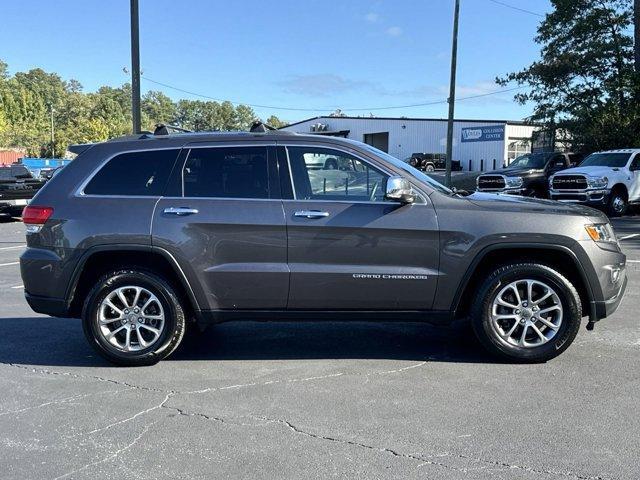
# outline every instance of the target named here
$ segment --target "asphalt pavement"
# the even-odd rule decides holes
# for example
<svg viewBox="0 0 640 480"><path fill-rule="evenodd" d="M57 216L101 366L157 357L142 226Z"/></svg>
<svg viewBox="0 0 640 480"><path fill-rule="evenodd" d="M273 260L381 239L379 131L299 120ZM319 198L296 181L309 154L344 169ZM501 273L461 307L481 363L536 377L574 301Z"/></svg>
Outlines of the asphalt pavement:
<svg viewBox="0 0 640 480"><path fill-rule="evenodd" d="M117 369L96 356L84 339L79 321L46 317L33 313L24 300L17 259L25 245L21 223L0 223L0 479L105 479L336 478L363 479L416 478L445 479L471 478L512 479L626 479L640 478L640 334L638 308L640 293L640 216L614 221L629 261L629 289L617 314L597 325L594 333L582 329L571 348L553 361L538 365L516 365L497 362L460 331L412 323L292 323L230 323L216 326L155 367Z"/></svg>

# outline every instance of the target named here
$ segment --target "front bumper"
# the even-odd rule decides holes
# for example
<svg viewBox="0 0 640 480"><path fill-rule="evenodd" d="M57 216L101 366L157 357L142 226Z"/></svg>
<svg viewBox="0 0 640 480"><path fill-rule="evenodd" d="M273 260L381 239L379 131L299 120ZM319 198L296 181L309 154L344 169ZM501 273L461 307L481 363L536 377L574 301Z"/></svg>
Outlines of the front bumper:
<svg viewBox="0 0 640 480"><path fill-rule="evenodd" d="M479 192L490 193L498 193L515 195L528 196L530 192L528 188L506 188L496 189L479 188L475 189Z"/></svg>
<svg viewBox="0 0 640 480"><path fill-rule="evenodd" d="M24 199L18 199L16 200L0 200L0 214L8 215L13 216L19 216L22 214L22 210L27 206L29 201Z"/></svg>
<svg viewBox="0 0 640 480"><path fill-rule="evenodd" d="M557 201L575 203L579 203L591 206L606 206L609 200L610 190L606 189L580 190L552 190L550 192L550 198Z"/></svg>
<svg viewBox="0 0 640 480"><path fill-rule="evenodd" d="M595 321L611 316L618 308L626 291L628 279L625 275L619 290L615 295L608 299L603 301L592 301L590 320Z"/></svg>

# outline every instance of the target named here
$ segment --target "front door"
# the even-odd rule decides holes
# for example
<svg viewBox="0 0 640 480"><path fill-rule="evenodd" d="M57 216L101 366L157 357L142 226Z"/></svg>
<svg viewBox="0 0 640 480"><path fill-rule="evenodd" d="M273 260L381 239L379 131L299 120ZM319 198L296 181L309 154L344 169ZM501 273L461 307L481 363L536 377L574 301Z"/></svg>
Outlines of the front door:
<svg viewBox="0 0 640 480"><path fill-rule="evenodd" d="M629 191L629 201L635 203L640 202L640 154L636 154L629 167L631 180Z"/></svg>
<svg viewBox="0 0 640 480"><path fill-rule="evenodd" d="M236 146L192 145L182 156L169 187L168 196L161 198L156 207L152 227L152 244L166 250L176 258L194 287L201 309L212 310L285 309L289 284L289 275L286 260L286 230L274 158L268 146Z"/></svg>
<svg viewBox="0 0 640 480"><path fill-rule="evenodd" d="M354 153L330 148L289 145L278 149L279 156L288 159L280 171L290 168L293 185L292 199L283 201L288 233L288 262L291 274L288 308L294 310L326 309L331 310L427 310L431 308L437 283L439 255L437 219L433 207L426 196L421 195L417 204L404 206L385 200L384 195L389 174ZM326 158L336 158L338 169L318 168Z"/></svg>

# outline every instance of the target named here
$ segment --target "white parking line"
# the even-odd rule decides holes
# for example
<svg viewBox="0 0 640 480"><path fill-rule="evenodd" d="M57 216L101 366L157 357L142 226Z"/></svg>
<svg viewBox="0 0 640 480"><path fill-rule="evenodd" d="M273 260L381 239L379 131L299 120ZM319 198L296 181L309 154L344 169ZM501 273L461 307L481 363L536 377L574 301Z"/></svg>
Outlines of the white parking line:
<svg viewBox="0 0 640 480"><path fill-rule="evenodd" d="M9 262L11 263L6 263L0 264L0 267L4 266L8 266L15 265L19 264L19 262Z"/></svg>
<svg viewBox="0 0 640 480"><path fill-rule="evenodd" d="M19 285L10 287L12 289L23 289L24 287L24 285Z"/></svg>
<svg viewBox="0 0 640 480"><path fill-rule="evenodd" d="M0 247L0 250L6 250L21 249L26 248L26 245L16 245L18 246Z"/></svg>
<svg viewBox="0 0 640 480"><path fill-rule="evenodd" d="M621 237L618 238L619 241L622 241L633 238L640 236L640 234L631 234L629 235L628 235Z"/></svg>
<svg viewBox="0 0 640 480"><path fill-rule="evenodd" d="M640 260L627 260L627 263L640 263Z"/></svg>

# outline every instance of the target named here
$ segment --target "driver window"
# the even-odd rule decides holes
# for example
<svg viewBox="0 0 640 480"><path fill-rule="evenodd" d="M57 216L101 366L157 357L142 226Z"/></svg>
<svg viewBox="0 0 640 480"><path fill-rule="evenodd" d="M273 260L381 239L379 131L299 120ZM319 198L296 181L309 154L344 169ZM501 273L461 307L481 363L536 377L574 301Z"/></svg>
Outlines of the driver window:
<svg viewBox="0 0 640 480"><path fill-rule="evenodd" d="M636 155L630 166L630 170L632 171L636 171L640 170L640 154L636 154Z"/></svg>
<svg viewBox="0 0 640 480"><path fill-rule="evenodd" d="M297 199L304 200L364 201L371 202L383 202L385 193L388 176L366 163L355 157L340 151L325 148L307 147L287 147L295 189Z"/></svg>

